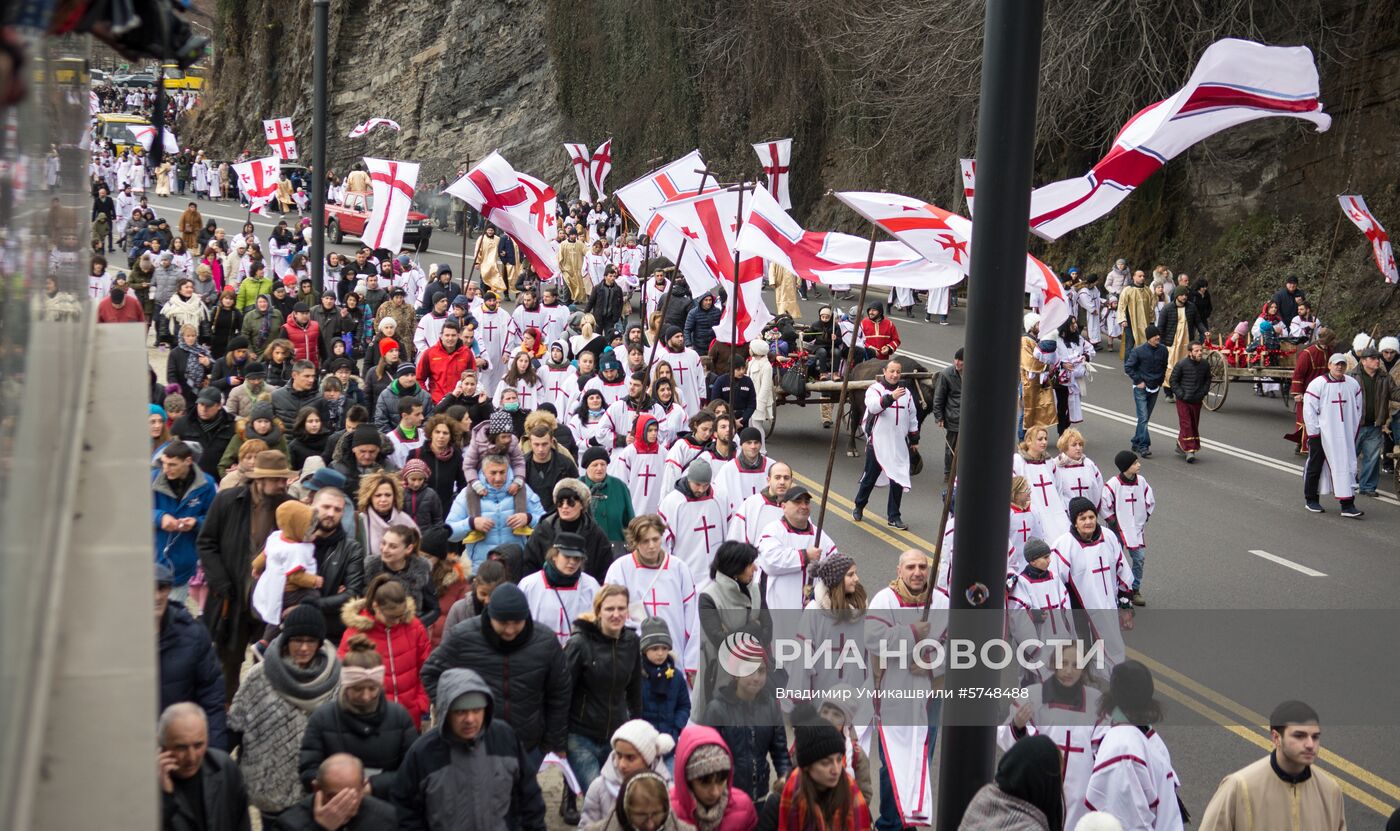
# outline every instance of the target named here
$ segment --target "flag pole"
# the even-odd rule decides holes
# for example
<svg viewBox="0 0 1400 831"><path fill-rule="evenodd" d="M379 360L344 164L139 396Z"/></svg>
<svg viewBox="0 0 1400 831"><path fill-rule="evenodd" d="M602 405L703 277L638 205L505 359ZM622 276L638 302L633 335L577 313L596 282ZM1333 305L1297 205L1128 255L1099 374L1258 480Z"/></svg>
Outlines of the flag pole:
<svg viewBox="0 0 1400 831"><path fill-rule="evenodd" d="M468 236L467 208L470 207L463 199L463 204L461 234L461 252L462 290L465 294L465 288L470 276L470 273L467 267L466 256L467 240ZM465 165L468 170L470 170L471 162L471 156L468 154Z"/></svg>
<svg viewBox="0 0 1400 831"><path fill-rule="evenodd" d="M743 197L746 188L742 183L738 190L735 231L736 246L733 252L733 278L732 289L729 300L729 310L731 317L731 342L730 365L727 371L730 377L729 408L731 418L735 418L735 426L737 427L736 407L737 387L733 377L733 370L740 347L737 338L740 256L737 243L742 221ZM730 440L737 443L737 435Z"/></svg>
<svg viewBox="0 0 1400 831"><path fill-rule="evenodd" d="M831 482L838 439L842 429L842 417L848 395L851 368L855 365L855 353L857 329L851 332L851 342L847 352L847 367L843 375L834 418L834 426L829 446L816 531L816 539L819 546L827 508L827 500ZM859 299L859 308L864 308L876 246L878 227L872 223L867 260L863 275ZM839 324L833 316L833 321L839 333ZM898 487L897 483L891 482L890 487Z"/></svg>
<svg viewBox="0 0 1400 831"><path fill-rule="evenodd" d="M956 480L958 456L957 448L954 446L949 466L941 516L934 545L935 549L930 577L930 582L927 587L928 593L924 602L921 620L927 622L930 612L932 597L943 555L944 538L949 517L952 500L954 484Z"/></svg>
<svg viewBox="0 0 1400 831"><path fill-rule="evenodd" d="M328 113L327 109L328 87L327 73L329 0L313 0L313 111L312 212L311 275L315 292L319 295L324 286L325 243L327 172Z"/></svg>
<svg viewBox="0 0 1400 831"><path fill-rule="evenodd" d="M656 358L657 349L662 339L663 325L670 302L675 279L682 275L681 266L689 238L685 237L682 241L675 265L675 273L662 302L661 310L661 317L655 339L652 344L651 351L647 367L648 377ZM700 170L701 178L695 196L703 194L706 181L710 174L707 166ZM645 334L647 326L645 305L643 302L643 329ZM643 226L638 218L638 229Z"/></svg>

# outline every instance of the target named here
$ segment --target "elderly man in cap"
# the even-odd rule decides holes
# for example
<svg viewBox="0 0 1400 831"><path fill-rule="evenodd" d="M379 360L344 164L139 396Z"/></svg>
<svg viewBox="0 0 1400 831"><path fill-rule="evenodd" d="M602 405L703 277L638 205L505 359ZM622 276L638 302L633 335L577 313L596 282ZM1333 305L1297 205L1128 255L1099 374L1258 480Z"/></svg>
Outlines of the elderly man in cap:
<svg viewBox="0 0 1400 831"><path fill-rule="evenodd" d="M441 722L415 741L400 768L393 798L400 829L456 828L461 829L512 828L545 829L545 804L535 775L539 762L526 748L522 735L507 722L516 722L515 707L507 706L505 719L496 719L496 694L483 676L468 668L442 671L435 701Z"/></svg>
<svg viewBox="0 0 1400 831"><path fill-rule="evenodd" d="M342 831L374 831L396 827L396 813L392 803L369 794L364 764L350 753L336 753L326 758L318 767L316 777L311 785L313 793L270 820L265 820L272 831L322 831L327 828Z"/></svg>
<svg viewBox="0 0 1400 831"><path fill-rule="evenodd" d="M379 395L376 401L374 415L374 426L382 433L388 433L396 427L400 420L399 402L406 398L415 398L423 404L425 419L434 413L432 397L418 384L415 364L404 362L396 367L394 380Z"/></svg>
<svg viewBox="0 0 1400 831"><path fill-rule="evenodd" d="M219 390L213 387L206 387L197 394L194 408L176 420L171 429L173 435L189 444L199 446L198 463L200 470L217 477L219 462L236 433L236 421L233 415L225 411ZM251 403L248 409L251 414Z"/></svg>
<svg viewBox="0 0 1400 831"><path fill-rule="evenodd" d="M167 565L173 572L174 597L178 603L183 603L189 595L189 582L196 572L198 564L196 541L200 528L214 501L217 485L212 475L195 466L195 452L186 442L177 439L167 444L160 452L158 469L152 471L153 515L155 535L155 559L158 565Z"/></svg>
<svg viewBox="0 0 1400 831"><path fill-rule="evenodd" d="M297 474L289 468L285 454L274 449L258 453L246 483L217 493L196 541L199 560L205 572L208 594L203 617L214 641L224 675L226 699L231 701L239 685L240 668L255 632L260 632L262 627L252 616L247 599L252 587L252 560L276 526L275 513L278 506L289 498L286 487Z"/></svg>
<svg viewBox="0 0 1400 831"><path fill-rule="evenodd" d="M331 468L345 477L345 493L357 494L361 478L367 474L392 468L390 458L392 446L384 435L368 424L359 424L350 434L348 440L342 440ZM342 456L343 450L348 445L350 458Z"/></svg>
<svg viewBox="0 0 1400 831"><path fill-rule="evenodd" d="M712 467L702 458L694 460L687 468L684 477L677 480L673 489L663 497L658 512L667 529L663 539L664 546L672 555L688 566L697 590L703 590L711 580L710 567L714 554L726 539L728 519L728 500L722 495L716 494L711 484Z"/></svg>
<svg viewBox="0 0 1400 831"><path fill-rule="evenodd" d="M1357 437L1365 412L1366 404L1362 387L1356 378L1347 374L1347 357L1339 352L1328 357L1328 373L1315 379L1307 386L1303 403L1304 428L1307 439L1308 457L1304 473L1305 506L1309 512L1323 513L1319 495L1323 489L1336 495L1341 507L1341 516L1349 518L1359 518L1365 514L1354 506L1354 492L1357 475Z"/></svg>
<svg viewBox="0 0 1400 831"><path fill-rule="evenodd" d="M248 831L251 827L246 786L238 765L222 750L210 746L208 725L204 711L194 704L181 701L162 710L157 726L159 747L157 763L161 800L162 829L173 831L200 829L204 831Z"/></svg>
<svg viewBox="0 0 1400 831"><path fill-rule="evenodd" d="M464 541L465 552L475 566L486 560L488 552L500 545L521 542L520 538L528 536L543 517L543 509L537 495L521 483L504 456L494 452L482 457L480 464L480 479L460 491L454 500L445 521L452 530L452 541Z"/></svg>
<svg viewBox="0 0 1400 831"><path fill-rule="evenodd" d="M766 578L766 603L772 609L801 610L806 602L805 589L809 582L809 569L821 559L836 552L836 545L824 530L818 538L816 526L810 521L812 494L802 485L793 485L787 489L782 498L782 517L773 521L760 532L756 545L759 552L757 563Z"/></svg>
<svg viewBox="0 0 1400 831"><path fill-rule="evenodd" d="M196 621L180 602L171 603L173 572L167 564L157 563L155 569L155 615L157 630L159 701L161 710L180 702L192 702L202 708L206 715L209 744L221 750L228 749L224 687L218 661L206 628Z"/></svg>

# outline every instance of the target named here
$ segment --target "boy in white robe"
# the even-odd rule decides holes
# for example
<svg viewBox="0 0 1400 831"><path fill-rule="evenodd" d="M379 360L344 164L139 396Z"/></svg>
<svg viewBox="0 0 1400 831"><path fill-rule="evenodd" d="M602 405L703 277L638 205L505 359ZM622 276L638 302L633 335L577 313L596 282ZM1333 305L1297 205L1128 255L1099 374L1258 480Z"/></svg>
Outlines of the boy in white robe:
<svg viewBox="0 0 1400 831"><path fill-rule="evenodd" d="M608 569L603 583L626 586L629 592L629 625L638 627L649 617L659 618L666 622L671 635L673 650L684 671L692 679L699 670L701 638L698 614L698 594L690 569L681 561L666 553L663 546L665 526L656 515L635 517L626 529L632 552L613 561Z"/></svg>
<svg viewBox="0 0 1400 831"><path fill-rule="evenodd" d="M688 412L698 412L704 404L705 391L705 372L701 363L700 357L694 349L685 346L684 335L679 327L667 326L663 331L663 346L660 359L665 360L672 368L677 391L683 404Z"/></svg>
<svg viewBox="0 0 1400 831"><path fill-rule="evenodd" d="M1102 519L1116 529L1130 561L1133 575L1132 590L1132 603L1139 606L1146 605L1140 590L1145 563L1145 527L1155 508L1155 494L1145 478L1140 475L1141 462L1135 453L1125 450L1115 455L1115 463L1121 473L1105 483L1099 508Z"/></svg>
<svg viewBox="0 0 1400 831"><path fill-rule="evenodd" d="M703 590L710 581L709 568L715 552L725 540L727 513L724 503L714 492L711 486L712 470L707 462L696 460L687 467L685 477L676 482L675 487L664 495L657 512L667 527L663 540L668 551L688 566L697 590Z"/></svg>
<svg viewBox="0 0 1400 831"><path fill-rule="evenodd" d="M768 468L766 487L743 500L731 515L727 538L744 542L756 546L762 531L783 516L782 499L792 482L792 469L784 462L772 462Z"/></svg>
<svg viewBox="0 0 1400 831"><path fill-rule="evenodd" d="M642 414L636 419L631 442L614 453L608 469L609 474L627 483L632 497L634 515L639 516L656 513L661 501L661 481L665 461L657 441L659 427L655 419L649 414Z"/></svg>
<svg viewBox="0 0 1400 831"><path fill-rule="evenodd" d="M484 294L482 307L475 314L478 323L477 340L489 362L488 368L482 371L480 383L483 389L494 390L506 373L507 342L512 324L510 316L498 306L498 299L495 292L489 291Z"/></svg>
<svg viewBox="0 0 1400 831"><path fill-rule="evenodd" d="M1072 637L1074 631L1067 588L1049 568L1052 555L1049 545L1041 539L1033 537L1026 544L1024 550L1025 566L1007 576L1006 605L1007 628L1017 648L1030 641L1038 641L1043 644ZM1050 667L1050 649L1043 646L1024 651L1030 662L1039 661ZM1033 680L1043 680L1050 672L1048 668L1037 670Z"/></svg>
<svg viewBox="0 0 1400 831"><path fill-rule="evenodd" d="M677 439L668 451L662 482L663 493L669 493L674 487L676 481L684 476L686 470L692 462L703 454L711 438L716 419L712 413L703 410L690 417L689 425L690 432Z"/></svg>
<svg viewBox="0 0 1400 831"><path fill-rule="evenodd" d="M591 610L593 599L599 588L598 581L582 570L588 554L583 550L584 542L579 535L569 532L560 532L547 556L545 567L522 578L518 586L527 599L533 620L555 634L562 649L573 632L573 621L583 613Z"/></svg>
<svg viewBox="0 0 1400 831"><path fill-rule="evenodd" d="M1310 512L1324 512L1319 500L1322 493L1334 493L1340 504L1342 517L1358 518L1364 514L1355 507L1354 500L1358 469L1356 440L1365 408L1362 390L1356 378L1346 373L1347 358L1338 352L1328 358L1328 374L1316 378L1308 384L1303 399L1304 428L1309 452L1304 474L1305 505Z"/></svg>

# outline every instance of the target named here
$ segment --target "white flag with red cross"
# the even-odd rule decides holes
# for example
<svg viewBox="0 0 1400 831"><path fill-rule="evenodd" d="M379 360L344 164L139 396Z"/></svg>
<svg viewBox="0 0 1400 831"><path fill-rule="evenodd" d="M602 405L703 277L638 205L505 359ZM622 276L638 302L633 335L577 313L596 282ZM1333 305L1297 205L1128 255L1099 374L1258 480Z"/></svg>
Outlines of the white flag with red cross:
<svg viewBox="0 0 1400 831"><path fill-rule="evenodd" d="M1374 259L1378 268L1385 277L1387 283L1397 283L1400 279L1388 234L1377 220L1360 195L1340 195L1338 198L1343 212L1364 234L1372 246Z"/></svg>
<svg viewBox="0 0 1400 831"><path fill-rule="evenodd" d="M602 199L606 196L604 185L606 178L612 169L612 160L611 149L612 139L608 139L594 151L590 161L590 177L595 199Z"/></svg>
<svg viewBox="0 0 1400 831"><path fill-rule="evenodd" d="M665 257L678 264L681 274L685 275L693 292L704 293L716 286L700 252L688 244L688 238L676 227L655 214L656 209L669 202L701 194L701 181L705 182L704 193L720 190L713 178L705 176L706 165L698 149L618 189L615 195L638 222L641 233L645 233Z"/></svg>
<svg viewBox="0 0 1400 831"><path fill-rule="evenodd" d="M976 163L974 159L960 159L960 183L966 202L969 217L974 217L975 180L976 172Z"/></svg>
<svg viewBox="0 0 1400 831"><path fill-rule="evenodd" d="M679 229L700 256L705 272L696 276L686 272L687 281L694 287L703 279L725 288L729 295L721 321L715 328L716 341L729 343L737 321L737 343L743 343L762 336L762 329L773 317L762 296L762 285L765 269L762 257L740 255L736 270L735 256L740 225L742 221L740 210L741 188L731 188L664 203L655 214ZM750 190L743 197L747 203L754 186L745 186Z"/></svg>
<svg viewBox="0 0 1400 831"><path fill-rule="evenodd" d="M275 155L242 162L234 163L232 166L238 178L241 192L249 199L251 212L266 215L272 213L265 208L275 197L279 179L279 160Z"/></svg>
<svg viewBox="0 0 1400 831"><path fill-rule="evenodd" d="M570 158L572 167L578 182L580 194L579 198L583 201L590 201L590 189L589 185L590 177L591 158L587 145L580 143L564 143L564 147Z"/></svg>
<svg viewBox="0 0 1400 831"><path fill-rule="evenodd" d="M278 158L282 160L294 160L298 158L296 141L290 116L281 118L265 119L263 123L264 131L268 144Z"/></svg>
<svg viewBox="0 0 1400 831"><path fill-rule="evenodd" d="M518 174L498 151L494 151L448 188L446 192L466 202L479 212L483 218L511 237L532 264L535 274L542 280L552 278L559 270L557 256L545 236L540 233L530 215L530 197Z"/></svg>
<svg viewBox="0 0 1400 831"><path fill-rule="evenodd" d="M847 286L862 281L871 246L868 239L842 233L806 231L782 208L768 191L760 190L745 196L743 224L737 240L741 254L776 262L803 279L820 283ZM929 262L901 241L876 242L870 270L869 284L884 287L896 286L922 290L951 286L961 281L965 275L955 264Z"/></svg>
<svg viewBox="0 0 1400 831"><path fill-rule="evenodd" d="M792 143L792 139L781 139L752 145L759 158L763 172L767 178L767 191L784 210L790 210L792 206L789 191L789 175Z"/></svg>
<svg viewBox="0 0 1400 831"><path fill-rule="evenodd" d="M149 153L152 147L156 130L154 126L144 125L131 127L131 132L145 152ZM174 133L167 127L162 130L162 145L164 153L179 153L180 149Z"/></svg>
<svg viewBox="0 0 1400 831"><path fill-rule="evenodd" d="M397 253L402 246L405 228L412 205L420 165L416 163L367 157L362 157L370 175L373 204L360 239L372 249L385 249Z"/></svg>
<svg viewBox="0 0 1400 831"><path fill-rule="evenodd" d="M365 136L376 127L381 126L386 126L397 132L401 130L400 125L396 122L387 118L376 117L368 120L358 125L351 130L348 135L349 138L357 138Z"/></svg>
<svg viewBox="0 0 1400 831"><path fill-rule="evenodd" d="M1130 118L1115 138L1109 152L1083 176L1052 183L1033 190L1030 214L1031 230L1039 236L1052 241L1111 212L1132 191L1166 163L1195 144L1219 132L1244 123L1268 117L1290 117L1308 120L1320 133L1330 128L1331 118L1321 110L1319 76L1311 51L1305 47L1274 47L1237 39L1223 39L1206 48L1185 86L1169 98L1150 105Z"/></svg>
<svg viewBox="0 0 1400 831"><path fill-rule="evenodd" d="M836 192L834 196L857 212L906 244L931 262L953 265L970 275L972 222L961 216L908 196L878 192ZM1046 265L1027 253L1025 273L1025 290L1040 297L1041 331L1051 331L1068 319L1070 308L1060 282Z"/></svg>
<svg viewBox="0 0 1400 831"><path fill-rule="evenodd" d="M526 191L529 216L536 230L547 240L555 239L557 235L556 230L558 201L556 191L552 186L533 176L517 171L519 181Z"/></svg>

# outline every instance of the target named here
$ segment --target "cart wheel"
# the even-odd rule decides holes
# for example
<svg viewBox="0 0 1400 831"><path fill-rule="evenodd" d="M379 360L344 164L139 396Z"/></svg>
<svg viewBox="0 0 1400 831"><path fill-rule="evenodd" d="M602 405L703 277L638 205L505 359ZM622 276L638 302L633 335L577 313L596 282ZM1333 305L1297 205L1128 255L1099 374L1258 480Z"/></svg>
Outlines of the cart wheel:
<svg viewBox="0 0 1400 831"><path fill-rule="evenodd" d="M1222 356L1217 351L1213 351L1208 354L1207 360L1211 373L1210 385L1203 403L1206 408L1211 411L1217 411L1222 407L1227 397L1229 385L1228 368Z"/></svg>

